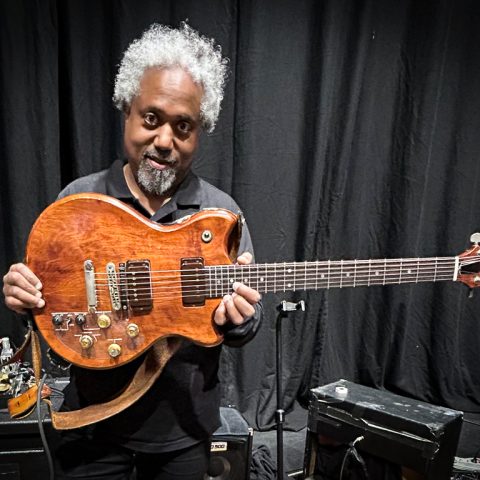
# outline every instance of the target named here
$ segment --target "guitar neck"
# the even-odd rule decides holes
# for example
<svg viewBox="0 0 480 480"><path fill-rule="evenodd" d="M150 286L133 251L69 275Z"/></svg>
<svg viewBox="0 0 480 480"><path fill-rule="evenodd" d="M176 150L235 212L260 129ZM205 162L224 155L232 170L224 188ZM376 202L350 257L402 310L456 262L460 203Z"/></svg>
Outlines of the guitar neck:
<svg viewBox="0 0 480 480"><path fill-rule="evenodd" d="M205 268L205 274L209 291L209 297L217 298L230 293L234 282L241 282L252 287L261 293L309 290L395 284L446 281L452 281L457 279L459 261L458 257L433 257L425 258L326 261L276 263L244 265L212 266Z"/></svg>

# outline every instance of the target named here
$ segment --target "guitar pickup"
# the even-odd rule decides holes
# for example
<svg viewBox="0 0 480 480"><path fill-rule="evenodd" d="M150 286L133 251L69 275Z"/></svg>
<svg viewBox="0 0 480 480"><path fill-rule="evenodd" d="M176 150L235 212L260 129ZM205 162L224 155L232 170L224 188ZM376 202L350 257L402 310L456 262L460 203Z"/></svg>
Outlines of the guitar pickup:
<svg viewBox="0 0 480 480"><path fill-rule="evenodd" d="M181 273L182 295L182 301L184 306L202 306L205 304L206 290L206 283L204 263L204 259L200 257L195 258L187 258L181 259Z"/></svg>
<svg viewBox="0 0 480 480"><path fill-rule="evenodd" d="M127 303L133 314L144 314L150 312L153 307L152 289L151 280L151 269L149 260L130 260L126 262L124 275L126 288Z"/></svg>

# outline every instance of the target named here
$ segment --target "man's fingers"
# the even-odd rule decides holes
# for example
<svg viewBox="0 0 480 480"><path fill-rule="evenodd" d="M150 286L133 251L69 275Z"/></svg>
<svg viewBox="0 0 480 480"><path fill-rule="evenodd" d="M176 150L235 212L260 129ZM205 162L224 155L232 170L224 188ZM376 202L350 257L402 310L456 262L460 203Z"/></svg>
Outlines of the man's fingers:
<svg viewBox="0 0 480 480"><path fill-rule="evenodd" d="M248 302L245 298L234 293L232 296L233 302L234 303L237 310L239 312L243 319L249 318L255 314L255 309L252 304Z"/></svg>
<svg viewBox="0 0 480 480"><path fill-rule="evenodd" d="M253 304L257 303L261 300L261 296L259 292L248 286L239 282L234 282L232 286L235 293L245 298L249 303Z"/></svg>
<svg viewBox="0 0 480 480"><path fill-rule="evenodd" d="M243 252L237 259L237 263L241 265L247 265L251 263L253 259L253 257L251 253L249 252Z"/></svg>
<svg viewBox="0 0 480 480"><path fill-rule="evenodd" d="M41 290L42 286L41 282L38 278L25 264L21 263L20 264L16 264L12 267L16 267L15 270L19 273L27 280L29 284L33 285L35 289L40 290Z"/></svg>
<svg viewBox="0 0 480 480"><path fill-rule="evenodd" d="M37 276L24 264L16 264L11 266L9 272L4 276L3 280L5 285L17 286L35 295L42 287L41 283Z"/></svg>
<svg viewBox="0 0 480 480"><path fill-rule="evenodd" d="M225 324L227 320L226 315L226 308L224 303L223 300L222 300L216 310L214 316L214 321L217 325L221 326Z"/></svg>
<svg viewBox="0 0 480 480"><path fill-rule="evenodd" d="M8 294L13 295L19 290L21 290L35 296L40 291L20 273L17 271L10 271L4 278L4 290L6 289Z"/></svg>
<svg viewBox="0 0 480 480"><path fill-rule="evenodd" d="M234 298L230 295L226 295L223 299L223 303L226 309L226 315L229 321L236 325L240 325L244 322L244 318L240 311L237 308Z"/></svg>
<svg viewBox="0 0 480 480"><path fill-rule="evenodd" d="M41 297L41 293L37 291L37 294L32 294L25 290L19 287L15 286L8 286L4 288L5 302L9 308L17 308L19 307L23 309L26 308L41 308L45 305L45 301Z"/></svg>
<svg viewBox="0 0 480 480"><path fill-rule="evenodd" d="M5 304L11 309L19 313L24 313L25 309L30 308L41 308L45 305L45 301L43 300L41 291L42 285L38 277L25 265L20 263L12 265L7 273L3 278L3 291L5 298Z"/></svg>

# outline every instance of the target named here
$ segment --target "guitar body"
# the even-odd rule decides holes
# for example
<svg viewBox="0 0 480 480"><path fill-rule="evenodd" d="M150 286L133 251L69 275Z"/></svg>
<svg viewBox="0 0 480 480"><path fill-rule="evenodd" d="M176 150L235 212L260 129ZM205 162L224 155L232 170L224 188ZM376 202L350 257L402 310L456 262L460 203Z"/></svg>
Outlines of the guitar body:
<svg viewBox="0 0 480 480"><path fill-rule="evenodd" d="M159 339L168 336L183 336L203 346L215 346L223 340L214 325L213 314L220 301L200 291L198 296L190 295L189 275L198 275L202 265L228 265L236 258L238 218L230 211L219 209L202 211L172 225L162 226L150 221L122 202L101 194L87 193L69 196L54 203L43 212L33 226L27 245L26 264L42 280L45 308L34 310L35 322L48 344L61 356L71 363L88 368L112 368L128 362L140 355Z"/></svg>

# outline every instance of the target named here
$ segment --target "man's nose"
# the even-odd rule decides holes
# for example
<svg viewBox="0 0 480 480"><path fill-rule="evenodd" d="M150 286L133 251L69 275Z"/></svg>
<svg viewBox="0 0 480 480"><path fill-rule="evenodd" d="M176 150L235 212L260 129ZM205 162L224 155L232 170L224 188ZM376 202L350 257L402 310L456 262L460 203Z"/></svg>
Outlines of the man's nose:
<svg viewBox="0 0 480 480"><path fill-rule="evenodd" d="M163 125L159 126L156 130L156 134L154 140L154 146L159 150L168 150L168 151L173 149L173 143L174 133L171 127L168 123L164 123Z"/></svg>

